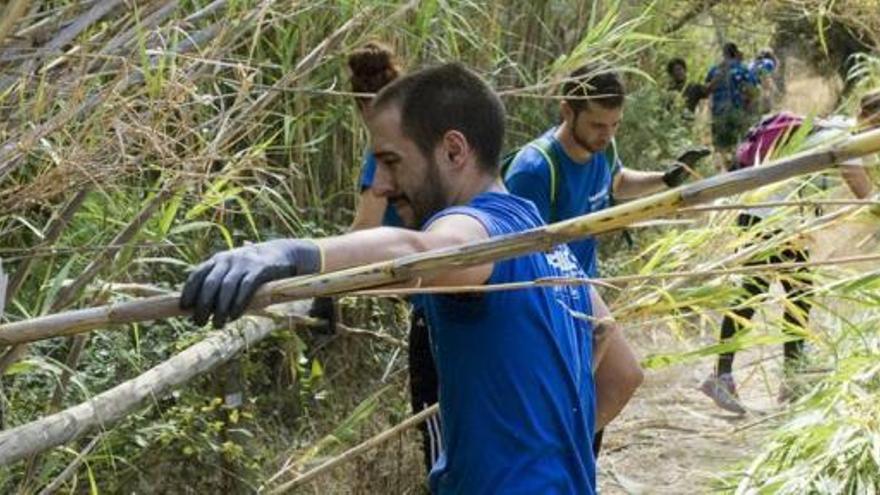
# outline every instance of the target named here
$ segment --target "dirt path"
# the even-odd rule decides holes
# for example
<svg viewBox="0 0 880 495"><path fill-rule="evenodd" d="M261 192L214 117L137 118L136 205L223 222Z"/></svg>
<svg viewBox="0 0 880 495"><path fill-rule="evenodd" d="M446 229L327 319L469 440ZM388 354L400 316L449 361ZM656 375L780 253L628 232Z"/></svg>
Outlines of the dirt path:
<svg viewBox="0 0 880 495"><path fill-rule="evenodd" d="M606 432L604 449L599 461L599 483L603 494L682 494L718 492L721 485L713 484L722 473L740 467L753 459L773 428L778 426L777 414L785 411L776 401L781 372L781 345L756 347L737 353L734 373L743 402L750 411L746 416L738 416L719 409L696 388L709 375L715 361L709 358L656 370L647 370L645 382L624 412ZM880 240L874 219L865 215L845 222L837 222L806 237L812 261L880 252ZM703 324L703 334L684 339L676 338L668 329L660 328L641 333L636 330L628 331L628 338L643 356L655 353L674 353L715 343L717 337L709 324ZM818 308L830 306L843 311L846 303L829 298L813 308L809 324L814 331L833 328L834 316ZM781 318L782 304L778 302L758 309L753 320L760 327L761 322ZM770 290L773 297L784 295L776 282ZM858 271L858 265L846 269ZM849 197L842 190L839 197ZM808 342L807 353L812 353Z"/></svg>
<svg viewBox="0 0 880 495"><path fill-rule="evenodd" d="M718 408L697 389L712 367L711 360L648 371L645 382L630 405L606 432L604 448L599 461L599 484L603 494L670 494L707 493L719 490L712 484L724 471L751 458L768 433L765 419L779 409L776 403L778 357L772 355L775 349L768 348L738 353L736 376L739 382L743 401L752 411L744 417L732 414ZM668 351L682 348L682 342L669 337L658 331L651 335L634 338L636 347L643 353ZM699 338L709 343L709 335Z"/></svg>

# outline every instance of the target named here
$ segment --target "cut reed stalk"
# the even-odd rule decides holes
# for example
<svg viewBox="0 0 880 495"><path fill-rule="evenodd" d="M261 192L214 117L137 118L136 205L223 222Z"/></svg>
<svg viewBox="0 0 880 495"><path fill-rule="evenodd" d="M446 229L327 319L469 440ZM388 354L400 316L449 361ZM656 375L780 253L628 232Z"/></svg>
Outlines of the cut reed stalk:
<svg viewBox="0 0 880 495"><path fill-rule="evenodd" d="M800 175L817 172L852 158L880 151L880 129L854 136L832 147L801 154L777 161L767 166L751 168L710 178L594 213L526 231L450 248L411 255L401 258L324 274L277 281L267 284L258 291L249 308L253 310L276 303L371 288L423 277L452 269L479 265L548 249L556 245L604 232L619 229L636 222L673 213L679 209L750 190ZM168 295L50 315L0 326L0 344L14 344L79 333L102 327L186 315L178 306L178 295Z"/></svg>

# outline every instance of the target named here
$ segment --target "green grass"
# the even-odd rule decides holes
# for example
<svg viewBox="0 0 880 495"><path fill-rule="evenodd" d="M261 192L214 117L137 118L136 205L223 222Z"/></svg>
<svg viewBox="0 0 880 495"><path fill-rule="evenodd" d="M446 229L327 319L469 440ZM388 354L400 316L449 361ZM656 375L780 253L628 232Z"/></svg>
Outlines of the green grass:
<svg viewBox="0 0 880 495"><path fill-rule="evenodd" d="M22 143L4 149L0 215L0 252L10 273L31 259L30 273L7 306L6 320L12 321L50 312L62 292L96 258L104 261L72 299L73 307L129 299L130 294L105 290L108 284L135 282L174 290L184 280L187 267L217 250L252 240L339 233L350 223L367 136L346 90L345 52L370 38L392 41L409 68L455 59L470 64L502 92L509 116L508 148L515 150L558 119L552 85L571 68L587 60L611 62L626 71L630 92L619 144L625 164L655 170L693 141L705 140L706 132L666 107L664 65L671 56L686 55L697 80L714 59L717 48L693 50L714 43L714 33L701 18L674 34L662 31L674 12L685 11L694 1L658 0L646 7L640 2L425 1L406 13L398 2L374 1L315 2L236 0L192 23L183 20L211 2L186 0L158 27L143 25L160 3L140 2L137 10L123 9L86 28L51 69L13 77L25 60L0 66L6 85L0 93L0 144ZM229 371L213 373L168 396L158 397L105 434L63 491L249 491L269 478L288 458L305 465L338 451L407 417L405 352L380 342L347 337L323 339L303 330L279 333L247 352L239 363L245 401L239 408L219 403ZM854 319L853 314L876 314L876 282L841 269L826 269L816 275L829 320L842 322L831 334L814 336L823 360L833 356L842 371L822 382L814 399L817 408L840 403L829 438L848 428L869 428L858 421L871 409L840 391L861 380L876 318ZM199 340L203 333L187 321L177 319L94 333L61 404L68 407L145 371ZM736 293L727 279L675 286L658 282L632 284L624 294L608 293L623 324L659 318L682 342L682 352L649 358L653 367L712 355L720 348L694 348L693 336L709 331L696 325L726 310ZM733 213L704 214L695 228L637 231L637 247L627 250L617 235L602 241L607 274L650 273L703 267L746 242L731 226ZM41 418L65 366L68 341L56 339L33 345L27 357L7 369L1 380L4 428ZM411 435L313 484L312 490L398 492L421 485L421 465ZM43 487L62 471L89 438L45 454L29 477L22 463L0 469L0 492ZM359 300L344 301L347 322L405 339L406 309L401 303ZM767 477L803 478L792 459L809 461L818 444L799 444L782 430L763 456ZM44 15L66 23L86 12L77 1L42 2ZM48 228L77 190L90 190L56 237L47 240ZM853 73L861 92L877 83L877 59L864 57ZM342 34L311 66L300 63L353 17L364 21ZM762 29L774 24L750 2L742 8L718 7L721 17L753 15ZM754 331L739 346L777 343L782 327L776 321L766 333ZM770 35L729 27L728 34L752 46L765 44ZM130 41L117 54L98 55L110 40L128 31ZM871 469L867 457L845 457L858 469ZM133 231L120 246L106 246L125 229ZM213 34L190 50L186 45L206 32ZM146 210L161 190L169 191L153 209ZM778 225L789 232L797 227L781 218ZM679 318L695 312L704 318Z"/></svg>

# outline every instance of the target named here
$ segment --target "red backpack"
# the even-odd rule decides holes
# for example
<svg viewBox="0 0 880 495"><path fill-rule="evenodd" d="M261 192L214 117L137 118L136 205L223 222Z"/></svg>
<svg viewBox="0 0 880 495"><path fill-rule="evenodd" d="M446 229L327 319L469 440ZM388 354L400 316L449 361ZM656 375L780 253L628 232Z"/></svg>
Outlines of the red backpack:
<svg viewBox="0 0 880 495"><path fill-rule="evenodd" d="M800 127L804 123L804 118L790 112L780 112L766 117L749 130L744 140L736 147L736 162L735 169L750 167L762 163L770 152L785 143Z"/></svg>

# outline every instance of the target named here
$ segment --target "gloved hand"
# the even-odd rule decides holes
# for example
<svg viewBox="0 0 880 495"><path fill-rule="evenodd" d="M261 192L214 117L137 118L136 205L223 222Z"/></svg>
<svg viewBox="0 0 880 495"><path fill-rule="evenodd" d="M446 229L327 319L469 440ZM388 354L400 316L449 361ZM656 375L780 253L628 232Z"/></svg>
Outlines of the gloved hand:
<svg viewBox="0 0 880 495"><path fill-rule="evenodd" d="M675 188L682 184L687 178L689 174L688 167L682 163L676 163L668 168L664 173L662 179L665 185L670 188Z"/></svg>
<svg viewBox="0 0 880 495"><path fill-rule="evenodd" d="M684 152L676 159L677 161L685 164L690 167L694 167L697 162L711 154L711 150L706 147L695 148L689 149Z"/></svg>
<svg viewBox="0 0 880 495"><path fill-rule="evenodd" d="M258 288L268 281L320 272L321 266L321 252L316 244L309 241L293 239L282 239L247 246L218 253L198 266L189 276L184 286L180 300L180 308L186 310L193 309L193 321L200 326L207 323L209 316L213 314L213 326L220 329L227 321L233 321L241 316Z"/></svg>
<svg viewBox="0 0 880 495"><path fill-rule="evenodd" d="M328 335L333 335L337 330L338 312L336 302L334 298L330 297L316 297L313 301L312 305L308 313L310 317L326 320L326 327L323 326L318 328L318 332Z"/></svg>

